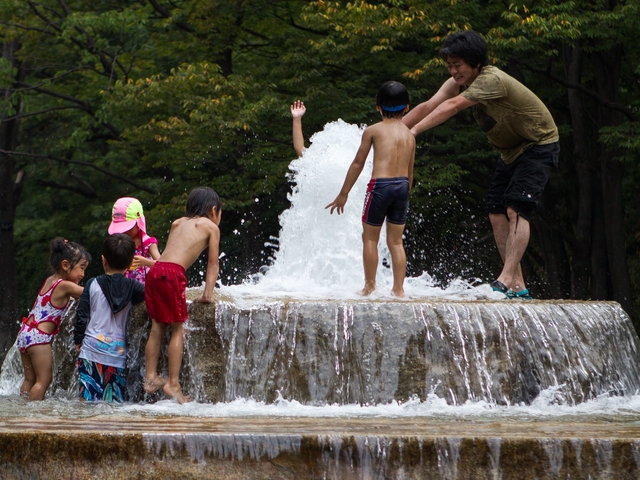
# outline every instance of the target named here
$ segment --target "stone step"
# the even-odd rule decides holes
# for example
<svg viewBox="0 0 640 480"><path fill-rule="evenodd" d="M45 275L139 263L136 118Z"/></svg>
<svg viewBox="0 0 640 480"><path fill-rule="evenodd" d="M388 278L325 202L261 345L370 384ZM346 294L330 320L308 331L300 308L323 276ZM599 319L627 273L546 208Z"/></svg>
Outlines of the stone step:
<svg viewBox="0 0 640 480"><path fill-rule="evenodd" d="M537 422L517 423L480 423L424 420L417 418L215 418L138 416L104 416L84 418L4 418L0 422L0 479L104 478L108 472L108 478L245 479L360 479L415 478L472 479L587 478L627 480L640 477L640 426L634 424Z"/></svg>
<svg viewBox="0 0 640 480"><path fill-rule="evenodd" d="M220 299L215 303L190 305L181 376L182 388L200 403L228 402L241 398L272 403L280 397L307 405L374 405L425 399L432 393L452 405L481 401L506 406L532 403L544 389L555 389L558 403L573 405L604 395L628 395L640 391L640 341L627 314L615 302L543 301L447 301L442 299L411 301L305 301L286 299L235 301ZM143 304L134 309L128 337L129 400L146 401L142 391L145 347L150 324ZM76 391L76 355L72 343L72 319L68 319L62 333L54 341L54 381L50 391ZM164 350L159 371L166 373L166 354Z"/></svg>

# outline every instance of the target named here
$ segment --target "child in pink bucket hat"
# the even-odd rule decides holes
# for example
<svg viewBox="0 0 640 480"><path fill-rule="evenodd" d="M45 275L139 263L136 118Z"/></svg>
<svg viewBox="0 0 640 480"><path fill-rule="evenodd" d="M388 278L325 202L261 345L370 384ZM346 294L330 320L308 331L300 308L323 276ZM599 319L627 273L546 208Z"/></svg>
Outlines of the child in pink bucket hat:
<svg viewBox="0 0 640 480"><path fill-rule="evenodd" d="M131 197L122 197L115 202L112 212L112 220L108 230L109 234L123 233L131 237L134 241L136 245L135 255L132 265L125 273L126 277L135 279L144 284L148 270L160 256L157 239L148 235L146 231L146 221L143 212L143 207L138 199Z"/></svg>

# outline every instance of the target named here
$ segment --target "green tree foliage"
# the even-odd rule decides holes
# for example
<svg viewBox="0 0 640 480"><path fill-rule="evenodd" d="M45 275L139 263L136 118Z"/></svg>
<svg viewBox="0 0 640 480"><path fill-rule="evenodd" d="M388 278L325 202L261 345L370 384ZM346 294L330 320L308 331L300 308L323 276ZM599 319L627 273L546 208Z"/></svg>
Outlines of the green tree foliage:
<svg viewBox="0 0 640 480"><path fill-rule="evenodd" d="M523 265L536 293L552 297L617 299L631 312L630 298L640 289L639 213L637 208L638 96L638 0L611 2L521 2L427 0L343 1L252 0L240 1L179 0L174 2L119 0L100 2L57 0L24 1L6 0L0 6L0 27L4 49L0 63L1 119L5 128L0 149L0 220L15 218L13 232L0 232L0 256L8 267L16 257L23 312L44 277L49 239L59 234L83 244L97 257L115 198L129 194L143 201L150 234L159 237L162 248L171 220L181 214L188 190L203 183L215 187L224 200L222 280L235 283L267 262L270 252L264 245L278 230L277 216L287 205L287 166L293 155L289 106L295 98L304 100L308 110L303 122L306 138L335 119L368 124L378 121L374 100L379 85L393 78L408 86L413 104L427 100L449 75L438 52L442 39L451 32L472 28L487 37L491 61L528 85L550 108L561 130L562 153L560 173L553 175L532 230L534 236ZM444 282L458 275L487 281L497 273L500 264L482 204L497 155L467 110L419 137L411 218L407 227L409 270L414 275L426 270ZM4 325L13 325L18 315L4 308ZM101 265L95 260L87 274L98 274Z"/></svg>

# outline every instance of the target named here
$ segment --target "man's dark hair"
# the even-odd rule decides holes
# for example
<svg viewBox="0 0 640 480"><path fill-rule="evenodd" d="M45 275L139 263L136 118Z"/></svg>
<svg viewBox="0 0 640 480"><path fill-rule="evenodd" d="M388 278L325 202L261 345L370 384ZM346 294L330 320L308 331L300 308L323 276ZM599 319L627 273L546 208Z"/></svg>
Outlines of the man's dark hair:
<svg viewBox="0 0 640 480"><path fill-rule="evenodd" d="M405 109L409 104L409 93L404 85L395 81L388 81L381 86L376 97L376 104L380 107L382 115L389 118L398 117L402 117Z"/></svg>
<svg viewBox="0 0 640 480"><path fill-rule="evenodd" d="M115 234L106 238L103 243L102 250L102 254L111 269L115 270L126 270L132 263L135 253L135 242L132 238L125 234Z"/></svg>
<svg viewBox="0 0 640 480"><path fill-rule="evenodd" d="M207 216L213 207L215 207L217 211L220 211L222 206L219 196L211 187L198 187L191 191L188 197L186 207L186 217Z"/></svg>
<svg viewBox="0 0 640 480"><path fill-rule="evenodd" d="M486 43L483 37L479 34L470 30L466 30L452 34L444 39L439 54L446 61L448 56L461 58L472 67L479 67L480 70L489 63Z"/></svg>

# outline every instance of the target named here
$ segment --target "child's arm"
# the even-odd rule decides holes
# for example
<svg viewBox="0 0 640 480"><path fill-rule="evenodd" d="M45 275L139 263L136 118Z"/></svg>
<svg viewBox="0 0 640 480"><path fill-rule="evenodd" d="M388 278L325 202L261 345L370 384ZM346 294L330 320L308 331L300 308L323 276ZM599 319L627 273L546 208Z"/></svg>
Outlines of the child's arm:
<svg viewBox="0 0 640 480"><path fill-rule="evenodd" d="M149 246L149 253L152 259L147 258L139 255L135 255L132 264L133 268L137 268L141 266L152 267L160 257L160 253L157 244L154 243Z"/></svg>
<svg viewBox="0 0 640 480"><path fill-rule="evenodd" d="M332 214L335 208L338 214L342 214L350 191L357 180L363 169L368 155L372 145L373 135L370 128L367 128L363 133L360 146L356 155L347 173L344 183L340 192L333 202L326 206L324 209L331 208L330 213Z"/></svg>
<svg viewBox="0 0 640 480"><path fill-rule="evenodd" d="M159 259L160 258L160 254L159 249L157 243L152 243L149 248L149 253L152 258L154 261Z"/></svg>
<svg viewBox="0 0 640 480"><path fill-rule="evenodd" d="M68 300L69 297L73 297L75 300L79 299L83 292L84 287L81 286L76 283L67 280L63 280L55 289L52 295L52 302L57 305L65 304Z"/></svg>
<svg viewBox="0 0 640 480"><path fill-rule="evenodd" d="M415 160L415 153L416 149L415 144L414 144L413 148L409 165L408 172L409 189L411 189L413 185L413 172Z"/></svg>
<svg viewBox="0 0 640 480"><path fill-rule="evenodd" d="M304 149L304 139L302 131L302 125L301 120L302 116L306 113L306 109L303 102L298 100L293 103L290 108L291 113L293 120L292 130L293 144L294 149L299 157L301 156Z"/></svg>
<svg viewBox="0 0 640 480"><path fill-rule="evenodd" d="M81 347L87 326L90 320L90 286L94 279L92 279L87 282L87 286L82 293L76 309L76 321L74 327L74 341L76 352L80 352Z"/></svg>
<svg viewBox="0 0 640 480"><path fill-rule="evenodd" d="M134 279L135 283L131 284L133 285L131 301L133 305L144 302L145 298L145 294L144 285Z"/></svg>
<svg viewBox="0 0 640 480"><path fill-rule="evenodd" d="M207 270L205 280L205 286L203 294L196 302L209 303L213 302L213 293L219 272L219 248L220 232L218 226L211 222L212 229L209 238L209 245Z"/></svg>

